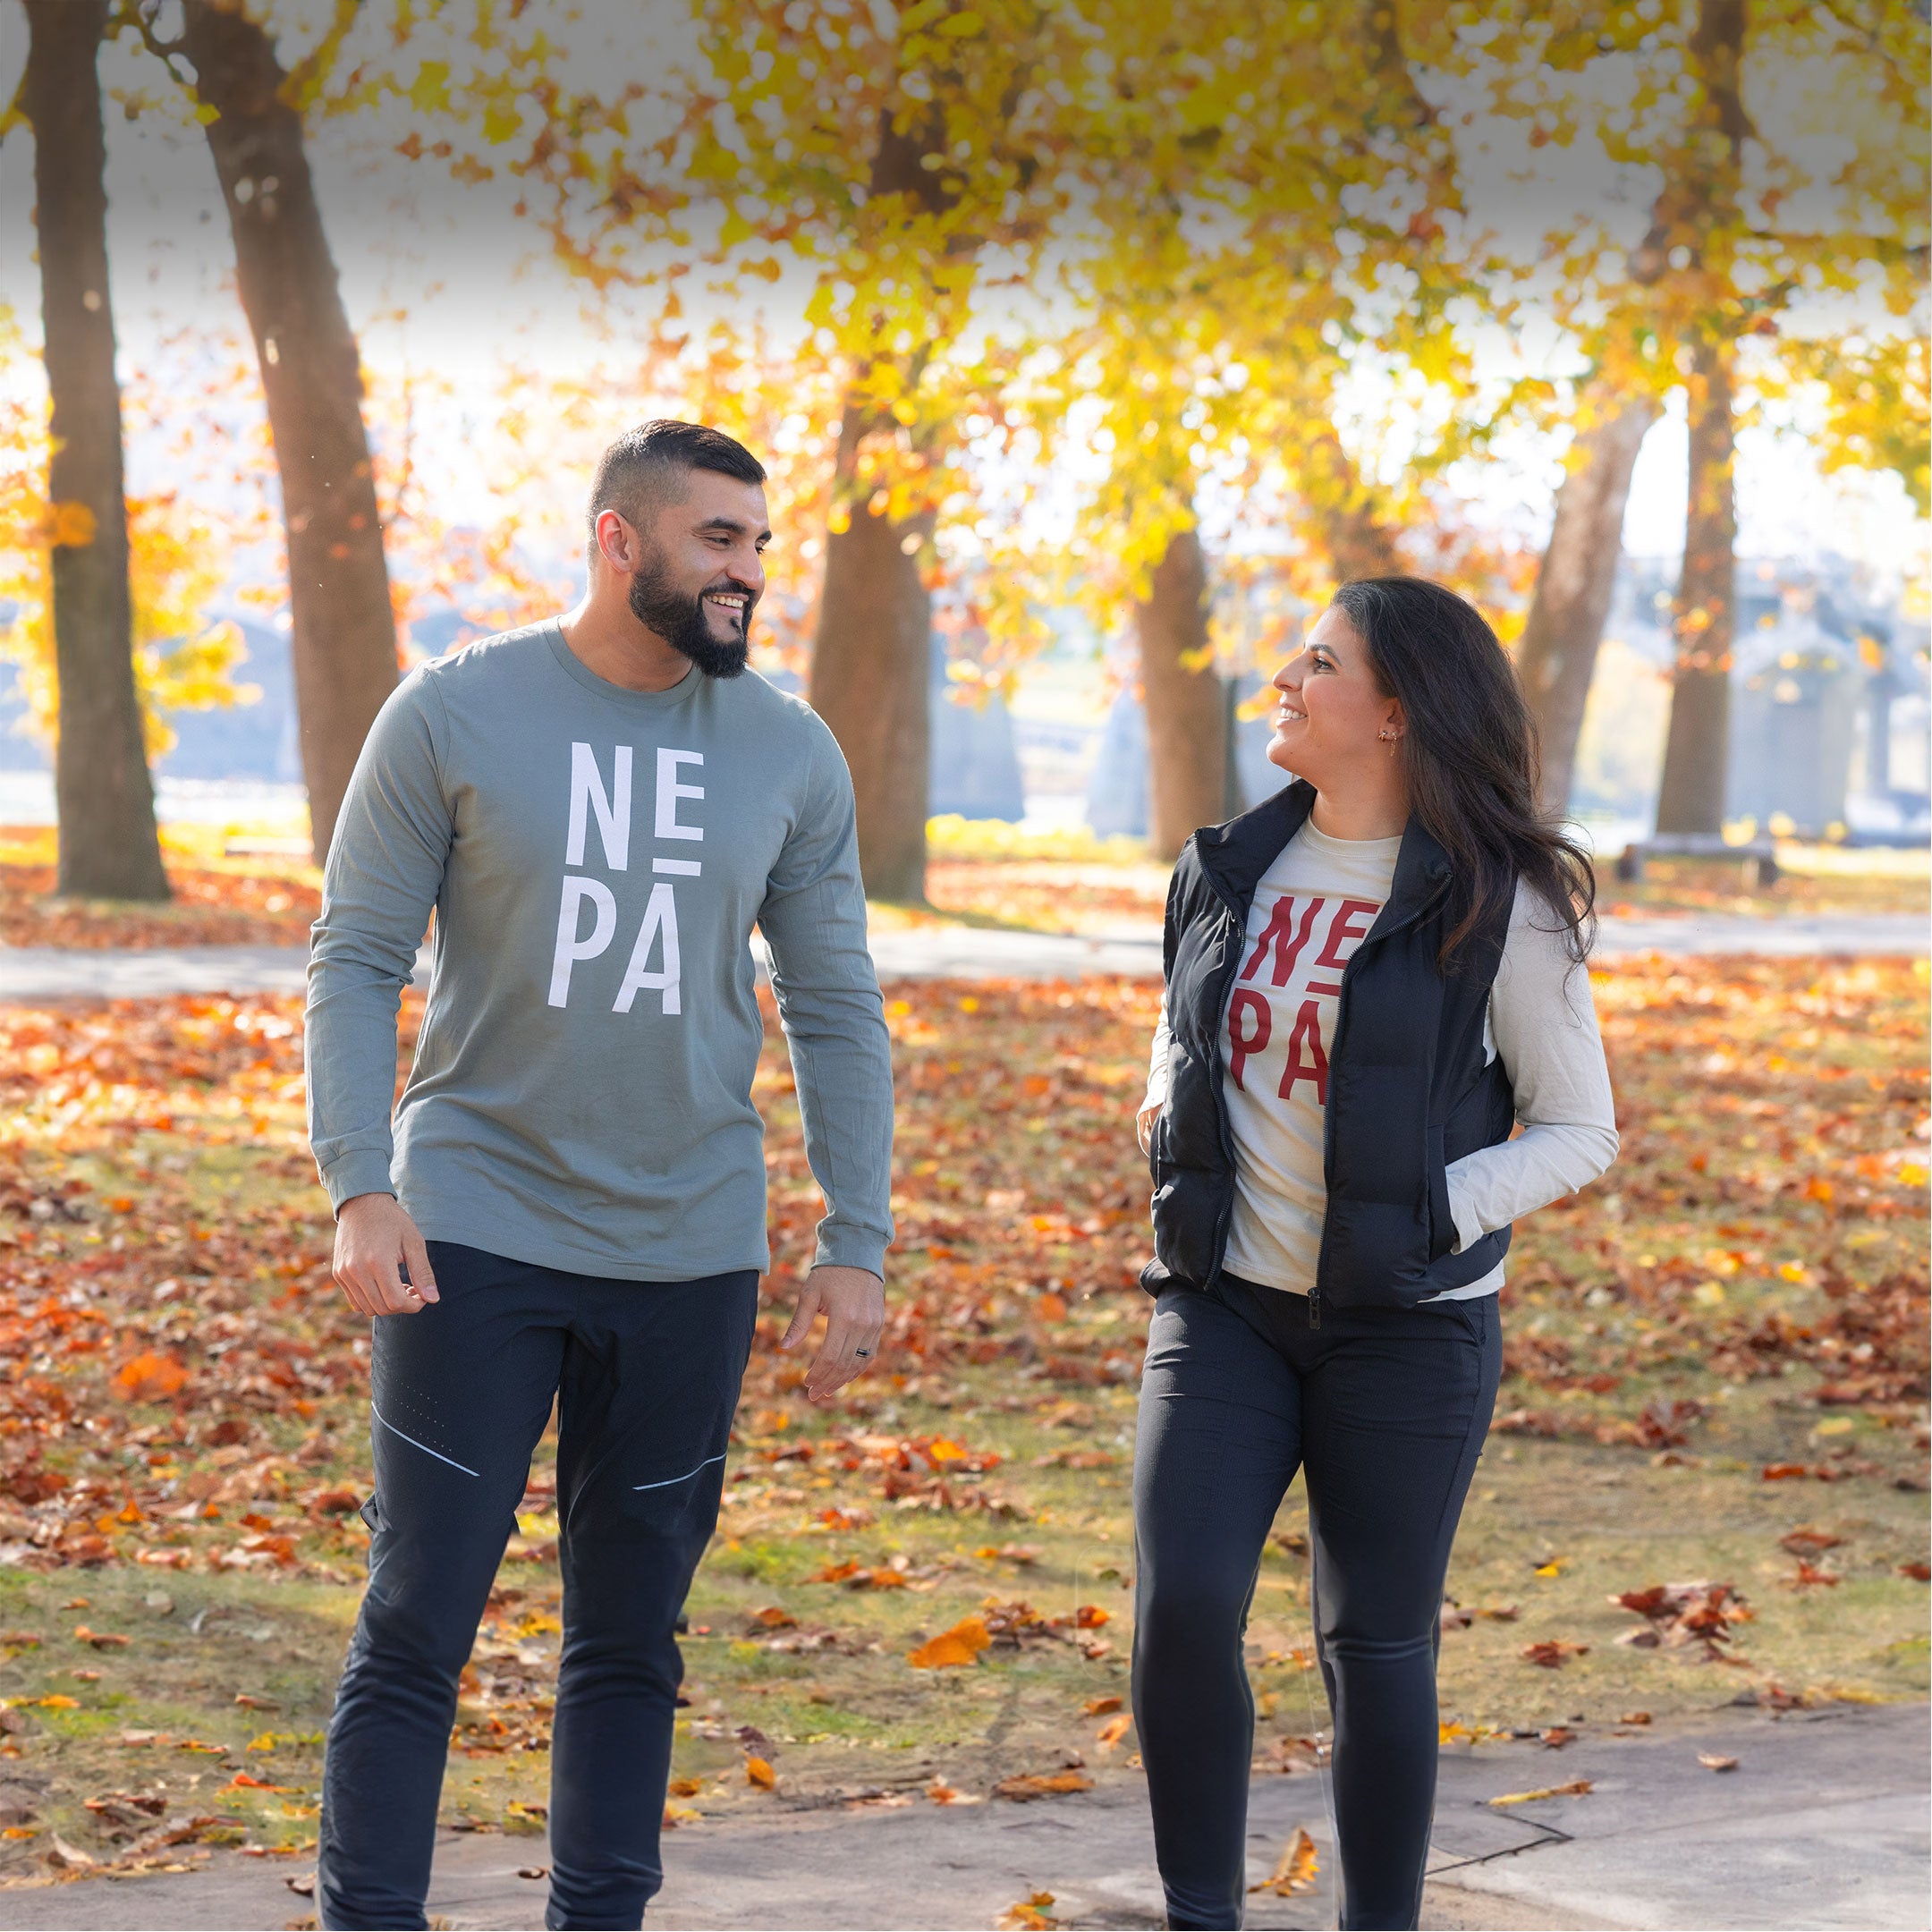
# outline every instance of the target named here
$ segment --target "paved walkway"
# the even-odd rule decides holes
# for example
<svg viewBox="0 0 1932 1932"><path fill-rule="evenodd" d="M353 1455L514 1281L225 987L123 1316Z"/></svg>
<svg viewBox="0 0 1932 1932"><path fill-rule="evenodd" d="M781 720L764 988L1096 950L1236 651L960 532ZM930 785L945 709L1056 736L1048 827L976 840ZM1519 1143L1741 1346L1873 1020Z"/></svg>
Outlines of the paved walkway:
<svg viewBox="0 0 1932 1932"><path fill-rule="evenodd" d="M0 1004L66 997L132 998L196 993L300 992L305 981L306 949L262 946L193 946L132 951L0 947ZM1163 968L1159 931L1138 927L1086 936L947 925L876 931L870 945L882 979L983 977L1050 979L1097 974L1158 978ZM1928 922L1908 914L1824 918L1683 917L1603 920L1600 950L1606 958L1657 952L1688 956L1734 953L1925 956L1928 950ZM419 963L418 979L427 977L427 955Z"/></svg>
<svg viewBox="0 0 1932 1932"><path fill-rule="evenodd" d="M1919 1706L1771 1715L1728 1711L1632 1737L1586 1737L1557 1752L1527 1743L1444 1753L1424 1927L1481 1928L1922 1928L1928 1893L1928 1708ZM688 1826L665 1836L666 1885L648 1916L652 1928L983 1928L1038 1890L1053 1894L1052 1917L1069 1928L1152 1927L1163 1923L1142 1789L1118 1781L1089 1794L1024 1805L852 1807ZM222 1854L197 1874L0 1889L0 1926L18 1929L283 1928L309 1910L284 1884L305 1865ZM540 1838L448 1834L440 1844L429 1905L432 1920L454 1928L529 1928L541 1923L545 1885L519 1875L547 1861ZM1297 1825L1317 1838L1321 1865L1318 1890L1293 1899L1251 1895L1248 1924L1260 1929L1333 1925L1333 1861L1321 1780L1305 1775L1256 1777L1250 1813L1250 1883L1261 1883ZM1496 1810L1491 1797L1589 1778L1593 1792ZM1737 1770L1716 1774L1698 1763L1699 1750L1736 1756Z"/></svg>

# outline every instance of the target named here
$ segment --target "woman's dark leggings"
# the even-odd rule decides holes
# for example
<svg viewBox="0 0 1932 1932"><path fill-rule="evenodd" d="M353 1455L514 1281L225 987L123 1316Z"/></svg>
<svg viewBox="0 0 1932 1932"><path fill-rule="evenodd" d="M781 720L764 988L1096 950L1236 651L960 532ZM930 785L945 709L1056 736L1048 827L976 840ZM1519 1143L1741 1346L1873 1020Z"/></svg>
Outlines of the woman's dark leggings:
<svg viewBox="0 0 1932 1932"><path fill-rule="evenodd" d="M1213 1292L1169 1291L1159 1297L1151 1326L1140 1399L1135 1477L1137 1592L1132 1692L1171 1927L1240 1928L1244 1906L1247 1797L1254 1722L1242 1642L1262 1551L1278 1506L1298 1467L1308 1475L1315 1636L1334 1723L1333 1781L1342 1872L1342 1928L1415 1928L1432 1820L1438 1740L1435 1676L1443 1588L1453 1535L1493 1411L1502 1358L1495 1297L1404 1310L1321 1309L1321 1326L1310 1328L1308 1299L1223 1276Z"/></svg>

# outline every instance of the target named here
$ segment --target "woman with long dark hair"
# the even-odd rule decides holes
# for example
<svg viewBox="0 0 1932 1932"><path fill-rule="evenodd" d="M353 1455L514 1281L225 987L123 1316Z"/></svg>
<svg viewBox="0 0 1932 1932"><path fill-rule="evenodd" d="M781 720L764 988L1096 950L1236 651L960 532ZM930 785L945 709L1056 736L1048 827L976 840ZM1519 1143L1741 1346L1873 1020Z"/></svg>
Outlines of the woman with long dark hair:
<svg viewBox="0 0 1932 1932"><path fill-rule="evenodd" d="M1241 1925L1253 1707L1241 1648L1260 1555L1275 1512L1298 1467L1307 1473L1317 1646L1334 1722L1333 1781L1344 1928L1411 1928L1418 1924L1438 1753L1435 1656L1450 1546L1493 1410L1502 1357L1496 1301L1513 1221L1600 1175L1617 1152L1613 1102L1584 965L1593 934L1594 879L1586 852L1538 812L1534 729L1504 649L1473 606L1436 583L1400 576L1344 584L1274 682L1280 697L1268 757L1297 780L1250 812L1193 835L1175 868L1165 917L1166 991L1139 1127L1153 1168L1155 1255L1142 1279L1156 1300L1142 1385L1135 1475L1137 1606L1133 1695L1171 1927Z"/></svg>

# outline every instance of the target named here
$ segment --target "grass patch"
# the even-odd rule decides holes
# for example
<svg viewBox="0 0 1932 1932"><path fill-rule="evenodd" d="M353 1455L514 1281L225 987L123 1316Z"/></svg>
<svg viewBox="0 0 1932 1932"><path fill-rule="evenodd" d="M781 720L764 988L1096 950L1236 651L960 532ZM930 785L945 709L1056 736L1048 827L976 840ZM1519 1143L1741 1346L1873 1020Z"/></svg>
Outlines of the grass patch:
<svg viewBox="0 0 1932 1932"><path fill-rule="evenodd" d="M1513 1730L1708 1709L1737 1698L1885 1699L1925 1695L1925 969L1904 962L1624 962L1596 978L1620 1098L1625 1156L1601 1184L1525 1224L1511 1258L1508 1380L1456 1550L1441 1661L1445 1720ZM901 1118L891 1351L880 1375L833 1411L802 1400L800 1365L773 1349L819 1206L802 1157L784 1047L774 1036L758 1085L767 1116L775 1251L716 1540L692 1593L672 1804L699 1814L948 1791L979 1798L1015 1772L1132 1778L1135 1737L1103 1738L1125 1690L1131 1636L1129 1489L1147 1190L1130 1128L1158 991L1148 983L928 984L891 989ZM0 1014L10 1137L0 1149L0 1781L26 1793L36 1817L0 1843L0 1874L38 1872L53 1835L102 1860L182 1861L213 1843L294 1852L313 1840L322 1727L359 1595L366 1487L366 1336L326 1282L328 1218L301 1144L300 1006L268 996ZM546 1795L560 1605L554 1552L554 1444L547 1441L462 1692L444 1815L509 1831L536 1829ZM1264 1559L1250 1635L1263 1767L1299 1762L1326 1718L1312 1657L1299 1484ZM1716 1648L1620 1644L1642 1621L1612 1597L1692 1580L1729 1583L1751 1612ZM962 1668L915 1669L911 1651L975 1616L993 1640ZM191 1835L159 1849L131 1794ZM1553 1669L1523 1657L1538 1643L1580 1646Z"/></svg>

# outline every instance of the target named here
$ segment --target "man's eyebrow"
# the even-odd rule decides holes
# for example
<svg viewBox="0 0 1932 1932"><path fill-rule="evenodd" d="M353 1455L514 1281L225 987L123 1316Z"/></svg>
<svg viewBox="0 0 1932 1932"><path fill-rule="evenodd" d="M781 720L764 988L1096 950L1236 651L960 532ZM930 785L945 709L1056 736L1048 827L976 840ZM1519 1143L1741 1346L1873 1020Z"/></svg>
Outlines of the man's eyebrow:
<svg viewBox="0 0 1932 1932"><path fill-rule="evenodd" d="M734 535L745 533L752 528L748 521L720 513L704 520L696 528L699 531L716 530ZM772 534L768 528L764 528L758 532L759 538L769 539Z"/></svg>

